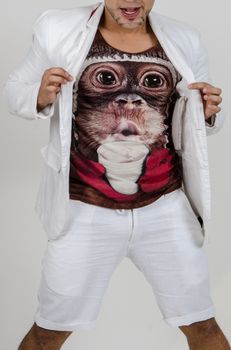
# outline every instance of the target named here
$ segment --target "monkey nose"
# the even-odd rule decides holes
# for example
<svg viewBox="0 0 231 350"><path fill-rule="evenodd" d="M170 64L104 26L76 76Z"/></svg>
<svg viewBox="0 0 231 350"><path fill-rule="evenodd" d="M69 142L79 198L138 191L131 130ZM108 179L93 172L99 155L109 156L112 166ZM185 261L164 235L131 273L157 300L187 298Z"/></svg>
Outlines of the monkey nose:
<svg viewBox="0 0 231 350"><path fill-rule="evenodd" d="M116 103L121 106L125 106L125 105L133 107L136 106L140 106L142 103L142 99L138 96L135 94L122 94L118 96L117 97L115 100Z"/></svg>

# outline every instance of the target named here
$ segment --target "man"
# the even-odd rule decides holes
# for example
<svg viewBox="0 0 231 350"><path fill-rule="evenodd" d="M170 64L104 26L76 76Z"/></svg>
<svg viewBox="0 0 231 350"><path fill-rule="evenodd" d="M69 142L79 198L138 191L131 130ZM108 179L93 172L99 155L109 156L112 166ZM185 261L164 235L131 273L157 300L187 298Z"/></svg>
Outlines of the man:
<svg viewBox="0 0 231 350"><path fill-rule="evenodd" d="M42 151L45 163L36 207L48 236L48 246L43 262L43 270L39 292L39 304L34 324L20 345L19 350L59 349L71 332L83 328L90 329L94 326L106 288L113 270L125 256L129 257L144 274L151 285L164 318L169 325L179 328L186 336L191 350L225 350L231 348L215 319L214 307L209 294L209 285L204 240L205 226L209 218L209 183L206 142L206 136L219 130L223 122L221 110L221 89L209 84L206 54L197 31L189 26L151 11L155 0L106 0L98 4L73 10L57 10L45 12L36 22L32 47L25 61L8 79L6 89L11 112L30 119L50 119L50 142Z"/></svg>

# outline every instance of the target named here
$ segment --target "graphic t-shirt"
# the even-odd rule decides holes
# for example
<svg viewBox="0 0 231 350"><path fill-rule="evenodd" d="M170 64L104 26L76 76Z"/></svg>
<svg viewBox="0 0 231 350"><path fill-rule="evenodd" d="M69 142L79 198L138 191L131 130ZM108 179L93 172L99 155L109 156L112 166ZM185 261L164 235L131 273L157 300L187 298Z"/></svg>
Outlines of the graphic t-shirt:
<svg viewBox="0 0 231 350"><path fill-rule="evenodd" d="M101 33L97 30L94 40L74 85L73 96L72 140L70 154L70 170L69 185L70 199L78 200L100 206L117 209L130 209L144 206L156 200L162 195L172 191L182 186L182 168L180 160L174 148L171 136L171 121L174 104L178 96L176 85L182 78L170 61L159 43L155 46L139 53L128 53L114 48L105 41Z"/></svg>

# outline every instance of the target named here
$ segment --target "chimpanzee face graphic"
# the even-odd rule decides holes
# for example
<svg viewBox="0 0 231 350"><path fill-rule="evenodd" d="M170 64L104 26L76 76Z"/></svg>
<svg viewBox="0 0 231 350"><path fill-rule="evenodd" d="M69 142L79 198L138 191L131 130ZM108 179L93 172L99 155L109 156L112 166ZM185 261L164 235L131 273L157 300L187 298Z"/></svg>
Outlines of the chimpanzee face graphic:
<svg viewBox="0 0 231 350"><path fill-rule="evenodd" d="M166 66L150 62L118 61L108 62L94 63L88 66L83 72L79 80L77 99L78 113L76 116L76 120L78 132L78 146L85 155L89 156L96 151L99 146L106 142L111 141L126 140L140 142L152 149L161 144L163 148L168 140L164 132L167 128L164 122L174 86L172 74Z"/></svg>

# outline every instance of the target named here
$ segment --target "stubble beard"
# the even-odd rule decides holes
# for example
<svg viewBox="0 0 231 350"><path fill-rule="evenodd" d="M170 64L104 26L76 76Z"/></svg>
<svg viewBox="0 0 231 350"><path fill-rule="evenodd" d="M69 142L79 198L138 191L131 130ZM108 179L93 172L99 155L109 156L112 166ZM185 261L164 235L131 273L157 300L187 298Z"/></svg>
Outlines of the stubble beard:
<svg viewBox="0 0 231 350"><path fill-rule="evenodd" d="M146 11L145 14L138 18L132 21L130 21L123 19L122 15L116 15L113 11L108 8L107 9L107 10L111 16L118 25L128 29L133 29L141 26L145 23L145 19L147 19L149 11Z"/></svg>

